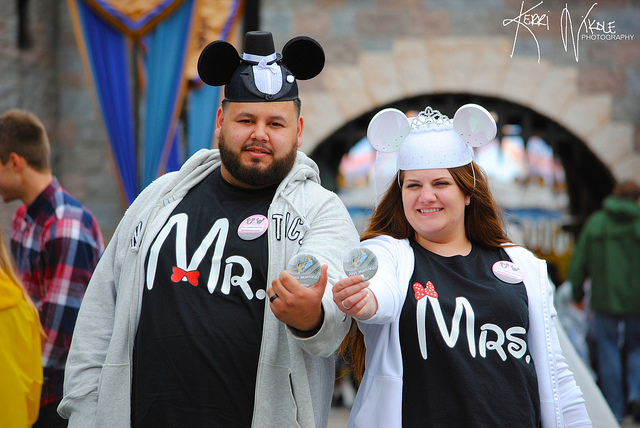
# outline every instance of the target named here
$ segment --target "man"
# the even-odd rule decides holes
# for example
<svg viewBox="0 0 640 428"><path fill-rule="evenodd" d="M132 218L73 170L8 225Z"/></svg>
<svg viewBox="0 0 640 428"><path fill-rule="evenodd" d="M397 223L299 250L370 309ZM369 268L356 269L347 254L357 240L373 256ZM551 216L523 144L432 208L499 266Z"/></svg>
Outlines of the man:
<svg viewBox="0 0 640 428"><path fill-rule="evenodd" d="M589 306L593 314L593 329L597 360L598 383L613 412L620 422L624 419L627 403L636 420L640 420L640 265L638 261L640 254L640 186L630 181L616 184L612 195L604 199L603 208L592 215L587 221L581 232L569 267L568 278L572 285L574 301L581 305L585 296L584 280L590 278L590 289Z"/></svg>
<svg viewBox="0 0 640 428"><path fill-rule="evenodd" d="M11 249L19 273L38 310L47 339L42 344L42 360L44 375L40 414L35 427L51 427L66 426L67 422L57 414L56 409L62 398L63 392L64 371L72 334L82 298L92 273L104 249L103 239L96 220L89 210L60 186L49 165L50 147L45 128L39 119L29 112L13 108L0 117L0 193L5 203L18 199L23 202L14 215L12 224Z"/></svg>
<svg viewBox="0 0 640 428"><path fill-rule="evenodd" d="M332 303L330 286L343 276L342 257L351 247L359 245L356 230L340 198L320 186L317 166L300 151L303 127L296 78L313 78L324 66L324 53L316 41L300 37L289 42L281 54L276 54L270 32L249 32L245 38L245 51L241 58L233 46L223 41L212 42L201 54L198 70L206 84L225 85L225 99L217 114L215 135L220 150L202 150L190 158L178 172L166 174L145 189L128 209L93 276L74 333L60 414L70 418L70 426L144 427L151 426L323 427L327 425L334 379L334 353L351 324ZM288 262L298 254L311 254L323 264L319 281L307 288L285 270Z"/></svg>

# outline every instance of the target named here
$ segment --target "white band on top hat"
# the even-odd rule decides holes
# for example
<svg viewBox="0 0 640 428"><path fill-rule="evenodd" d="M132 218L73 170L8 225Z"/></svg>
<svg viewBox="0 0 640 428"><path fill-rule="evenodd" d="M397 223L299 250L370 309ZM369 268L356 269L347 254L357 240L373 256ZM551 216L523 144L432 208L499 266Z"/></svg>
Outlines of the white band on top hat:
<svg viewBox="0 0 640 428"><path fill-rule="evenodd" d="M276 53L266 56L257 55L245 53L243 51L242 58L244 61L259 63L263 61L267 63L270 62L274 61L278 58Z"/></svg>

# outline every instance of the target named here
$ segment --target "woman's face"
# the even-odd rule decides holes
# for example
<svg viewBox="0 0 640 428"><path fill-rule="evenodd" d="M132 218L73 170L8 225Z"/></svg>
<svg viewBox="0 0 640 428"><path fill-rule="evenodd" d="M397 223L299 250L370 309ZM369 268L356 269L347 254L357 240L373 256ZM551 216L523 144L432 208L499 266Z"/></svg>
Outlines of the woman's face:
<svg viewBox="0 0 640 428"><path fill-rule="evenodd" d="M420 170L405 171L402 192L403 207L406 218L415 231L417 240L424 248L429 248L429 243L445 244L465 239L464 218L465 206L469 203L470 197L465 195L456 183L447 169L426 169Z"/></svg>

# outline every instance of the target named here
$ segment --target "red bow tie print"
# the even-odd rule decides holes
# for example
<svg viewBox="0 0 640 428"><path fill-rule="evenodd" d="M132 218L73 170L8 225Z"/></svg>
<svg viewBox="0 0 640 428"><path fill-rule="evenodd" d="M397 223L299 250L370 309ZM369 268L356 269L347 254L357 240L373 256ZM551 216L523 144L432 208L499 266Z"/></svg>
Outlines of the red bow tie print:
<svg viewBox="0 0 640 428"><path fill-rule="evenodd" d="M177 267L173 267L173 273L171 277L171 280L176 283L182 281L186 277L189 283L195 286L199 285L198 284L199 271L186 271L181 269Z"/></svg>
<svg viewBox="0 0 640 428"><path fill-rule="evenodd" d="M435 290L434 286L431 281L428 281L425 288L419 283L414 283L413 286L414 291L416 300L420 300L426 296L437 298L439 294Z"/></svg>

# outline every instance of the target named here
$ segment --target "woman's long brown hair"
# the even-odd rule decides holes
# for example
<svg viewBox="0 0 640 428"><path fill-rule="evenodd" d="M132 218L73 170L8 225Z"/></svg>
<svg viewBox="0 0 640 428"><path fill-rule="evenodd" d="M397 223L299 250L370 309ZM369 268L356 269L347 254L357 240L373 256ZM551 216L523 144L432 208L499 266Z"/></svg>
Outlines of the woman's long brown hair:
<svg viewBox="0 0 640 428"><path fill-rule="evenodd" d="M471 196L471 201L465 210L465 232L469 240L475 243L490 247L501 247L507 245L512 245L505 232L503 216L504 214L492 196L485 172L473 162L467 165L448 169L455 182L465 195ZM403 171L399 171L397 175L373 213L366 230L361 236L361 241L378 236L385 235L398 239L408 239L415 234L404 213L402 198ZM340 353L350 365L356 379L359 383L364 375L366 349L363 335L353 319L351 329L340 346Z"/></svg>

